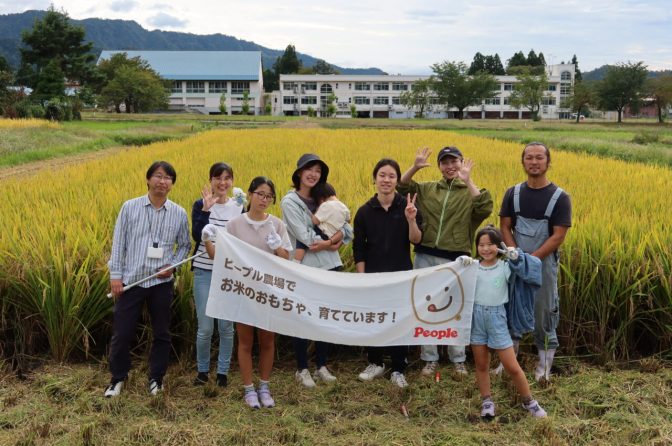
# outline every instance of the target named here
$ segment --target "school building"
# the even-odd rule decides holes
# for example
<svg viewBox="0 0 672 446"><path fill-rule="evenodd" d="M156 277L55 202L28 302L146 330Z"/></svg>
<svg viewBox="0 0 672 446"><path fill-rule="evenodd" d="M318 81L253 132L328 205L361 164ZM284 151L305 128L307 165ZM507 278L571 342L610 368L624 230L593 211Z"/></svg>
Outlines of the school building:
<svg viewBox="0 0 672 446"><path fill-rule="evenodd" d="M330 96L335 95L336 117L351 118L351 108L354 104L356 117L373 118L414 118L418 110L410 110L400 103L400 94L412 90L414 82L430 77L428 76L392 75L312 75L292 74L280 76L280 90L273 93L270 98L273 115L307 115L311 109L319 116L325 116ZM557 64L547 66L546 71L548 78L547 96L544 100L540 112L541 119L569 119L571 110L561 107L564 99L572 93L575 68L573 64ZM510 105L509 98L517 81L516 76L495 76L499 84L499 91L493 97L484 99L481 104L468 107L464 112L465 118L480 119L530 119L530 111L524 108L516 109ZM432 118L456 118L457 109L450 109L434 104L425 116Z"/></svg>
<svg viewBox="0 0 672 446"><path fill-rule="evenodd" d="M248 92L247 102L249 109L248 114L262 114L263 92L263 83L261 57L261 52L257 51L148 51L104 50L97 61L105 60L118 53L126 53L128 58L139 57L144 60L163 78L171 82L169 108L174 110L191 109L205 114L220 113L220 101L224 93L227 114L242 114L245 102L244 93Z"/></svg>

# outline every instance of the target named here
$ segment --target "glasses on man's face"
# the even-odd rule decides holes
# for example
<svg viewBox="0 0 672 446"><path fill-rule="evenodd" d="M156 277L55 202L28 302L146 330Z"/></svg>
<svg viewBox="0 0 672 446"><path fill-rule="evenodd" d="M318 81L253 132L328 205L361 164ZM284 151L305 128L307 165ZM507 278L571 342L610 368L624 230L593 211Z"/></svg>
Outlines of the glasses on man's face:
<svg viewBox="0 0 672 446"><path fill-rule="evenodd" d="M270 201L274 199L275 197L274 195L266 194L262 192L252 192L261 200Z"/></svg>
<svg viewBox="0 0 672 446"><path fill-rule="evenodd" d="M155 174L151 177L158 181L172 182L173 180L174 179L170 176L163 175L159 174Z"/></svg>

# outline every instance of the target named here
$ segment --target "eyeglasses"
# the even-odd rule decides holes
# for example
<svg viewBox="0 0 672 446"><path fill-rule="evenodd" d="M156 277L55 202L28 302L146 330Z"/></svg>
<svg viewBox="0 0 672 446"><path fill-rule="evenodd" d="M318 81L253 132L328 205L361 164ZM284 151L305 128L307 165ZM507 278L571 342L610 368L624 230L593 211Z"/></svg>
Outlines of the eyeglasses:
<svg viewBox="0 0 672 446"><path fill-rule="evenodd" d="M275 197L274 195L268 195L261 192L251 192L254 194L261 200L270 201L276 198Z"/></svg>
<svg viewBox="0 0 672 446"><path fill-rule="evenodd" d="M171 176L167 176L159 174L154 174L156 175L152 175L151 177L160 182L160 181L171 182L173 181L173 178Z"/></svg>

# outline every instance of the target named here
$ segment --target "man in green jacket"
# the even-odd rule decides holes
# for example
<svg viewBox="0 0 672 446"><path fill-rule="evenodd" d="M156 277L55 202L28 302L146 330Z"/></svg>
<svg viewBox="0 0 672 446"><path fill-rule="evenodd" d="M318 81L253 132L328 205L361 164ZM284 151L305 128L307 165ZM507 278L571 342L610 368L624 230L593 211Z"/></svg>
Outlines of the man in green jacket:
<svg viewBox="0 0 672 446"><path fill-rule="evenodd" d="M461 255L471 256L475 231L481 223L491 214L493 207L492 197L486 189L479 189L470 178L474 164L472 160L464 159L460 150L455 147L443 147L437 157L438 168L442 175L441 179L437 181L418 183L411 179L420 169L430 166L428 159L431 154L430 148L418 149L413 165L402 176L397 188L400 194L417 194L416 204L422 213L424 222L422 240L415 248L415 269L429 267L451 262ZM422 346L421 357L426 363L422 371L423 375L431 375L435 373L439 357L436 345ZM449 346L448 351L450 360L459 374L467 374L464 362L466 358L464 346Z"/></svg>

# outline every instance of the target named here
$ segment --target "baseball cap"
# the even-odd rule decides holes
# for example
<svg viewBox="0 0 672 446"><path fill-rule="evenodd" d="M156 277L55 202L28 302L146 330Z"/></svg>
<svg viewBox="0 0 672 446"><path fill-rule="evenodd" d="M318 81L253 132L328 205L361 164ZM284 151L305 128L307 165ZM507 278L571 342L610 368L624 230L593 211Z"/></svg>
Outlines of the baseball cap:
<svg viewBox="0 0 672 446"><path fill-rule="evenodd" d="M463 156L461 152L458 148L452 146L448 146L441 149L438 154L437 158L437 162L440 162L444 157L449 156L456 158L463 159Z"/></svg>
<svg viewBox="0 0 672 446"><path fill-rule="evenodd" d="M299 172L309 164L317 161L320 165L322 170L321 175L319 182L326 182L329 172L329 168L327 164L323 161L322 161L318 155L310 153L301 155L297 162L297 167L292 176L293 183L298 183Z"/></svg>

